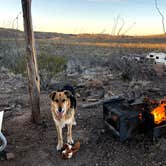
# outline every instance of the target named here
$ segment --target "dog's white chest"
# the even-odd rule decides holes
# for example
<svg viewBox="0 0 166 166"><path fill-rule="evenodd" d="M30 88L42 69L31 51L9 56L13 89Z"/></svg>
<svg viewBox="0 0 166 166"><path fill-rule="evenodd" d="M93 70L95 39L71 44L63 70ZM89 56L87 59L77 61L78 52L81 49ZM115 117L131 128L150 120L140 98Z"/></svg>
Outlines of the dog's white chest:
<svg viewBox="0 0 166 166"><path fill-rule="evenodd" d="M70 118L70 119L63 121L64 120L60 121L57 121L56 119L56 124L59 126L61 126L61 128L64 128L66 124L67 125L72 123L73 125L74 121L73 123L73 118Z"/></svg>

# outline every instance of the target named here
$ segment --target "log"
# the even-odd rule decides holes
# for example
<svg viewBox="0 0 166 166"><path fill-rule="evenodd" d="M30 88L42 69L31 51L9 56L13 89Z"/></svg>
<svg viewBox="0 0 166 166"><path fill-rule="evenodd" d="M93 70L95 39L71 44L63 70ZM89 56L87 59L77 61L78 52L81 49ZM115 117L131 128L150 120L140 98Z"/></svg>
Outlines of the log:
<svg viewBox="0 0 166 166"><path fill-rule="evenodd" d="M36 57L35 43L34 36L33 28L32 24L31 7L31 0L22 0L23 19L24 21L24 29L26 44L26 51L27 67L27 71L28 75L29 85L30 101L32 109L32 118L33 122L38 123L39 123L40 119L40 81L38 71L38 67Z"/></svg>
<svg viewBox="0 0 166 166"><path fill-rule="evenodd" d="M80 108L89 108L101 105L102 104L103 104L112 100L122 98L119 96L115 96L105 99L100 100L96 102L93 102L80 105Z"/></svg>

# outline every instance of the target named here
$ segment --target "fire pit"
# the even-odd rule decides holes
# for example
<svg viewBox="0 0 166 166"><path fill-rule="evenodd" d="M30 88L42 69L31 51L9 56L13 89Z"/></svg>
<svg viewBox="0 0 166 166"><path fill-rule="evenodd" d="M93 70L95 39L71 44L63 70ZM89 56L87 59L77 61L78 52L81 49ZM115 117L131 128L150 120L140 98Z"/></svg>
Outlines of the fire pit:
<svg viewBox="0 0 166 166"><path fill-rule="evenodd" d="M158 138L165 134L166 134L166 99L164 99L159 102L155 100L150 100L148 97L140 99L127 100L123 98L113 99L103 104L103 116L104 122L106 125L112 132L116 137L120 139L120 141L124 141L130 138L133 138L136 134L143 133L147 135L151 138Z"/></svg>

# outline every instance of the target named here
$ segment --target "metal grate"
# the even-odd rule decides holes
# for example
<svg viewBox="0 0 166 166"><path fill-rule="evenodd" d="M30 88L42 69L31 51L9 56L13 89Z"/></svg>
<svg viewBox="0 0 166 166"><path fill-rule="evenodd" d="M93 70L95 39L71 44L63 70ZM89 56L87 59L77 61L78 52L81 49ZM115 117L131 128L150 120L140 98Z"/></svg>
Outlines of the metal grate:
<svg viewBox="0 0 166 166"><path fill-rule="evenodd" d="M104 103L103 106L103 117L105 126L111 130L113 135L114 135L121 140L119 141L124 141L130 138L133 138L136 134L143 133L148 136L148 137L153 139L154 138L156 139L166 134L166 123L164 122L158 125L157 126L154 122L154 118L153 116L148 109L147 104L144 102L140 100L134 100L130 101L121 98L117 99L114 99Z"/></svg>

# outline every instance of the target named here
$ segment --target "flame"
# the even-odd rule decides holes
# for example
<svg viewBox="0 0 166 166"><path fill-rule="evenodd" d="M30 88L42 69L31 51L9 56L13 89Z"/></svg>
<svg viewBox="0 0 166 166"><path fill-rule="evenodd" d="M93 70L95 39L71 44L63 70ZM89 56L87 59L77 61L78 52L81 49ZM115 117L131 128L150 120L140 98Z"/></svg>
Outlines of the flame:
<svg viewBox="0 0 166 166"><path fill-rule="evenodd" d="M166 99L165 97L162 101L161 99L159 106L154 109L153 110L151 113L154 117L154 123L157 124L162 123L160 122L166 121Z"/></svg>

